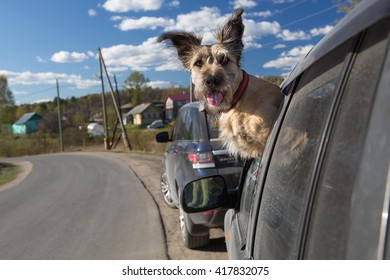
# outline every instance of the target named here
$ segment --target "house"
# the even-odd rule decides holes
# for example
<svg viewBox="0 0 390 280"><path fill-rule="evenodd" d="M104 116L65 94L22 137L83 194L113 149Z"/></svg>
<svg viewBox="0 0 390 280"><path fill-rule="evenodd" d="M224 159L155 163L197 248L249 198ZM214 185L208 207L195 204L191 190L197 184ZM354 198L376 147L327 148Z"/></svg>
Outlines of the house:
<svg viewBox="0 0 390 280"><path fill-rule="evenodd" d="M99 113L95 113L90 120L91 122L100 123L100 124L104 122L104 117L102 112L97 112Z"/></svg>
<svg viewBox="0 0 390 280"><path fill-rule="evenodd" d="M12 133L15 135L26 134L36 132L37 130L38 125L42 119L43 118L34 112L30 112L32 113L27 113L25 114L12 125Z"/></svg>
<svg viewBox="0 0 390 280"><path fill-rule="evenodd" d="M190 102L190 94L186 94L185 93L181 94L169 94L165 100L165 118L168 120L172 120L176 118L178 113L178 110L185 104Z"/></svg>
<svg viewBox="0 0 390 280"><path fill-rule="evenodd" d="M127 114L130 110L134 108L134 107L131 103L127 103L127 104L121 106L121 111L122 115L123 115Z"/></svg>
<svg viewBox="0 0 390 280"><path fill-rule="evenodd" d="M132 123L141 126L145 126L152 123L154 121L160 119L162 119L162 116L163 110L151 103L143 103L135 107L126 114L123 116L125 124Z"/></svg>

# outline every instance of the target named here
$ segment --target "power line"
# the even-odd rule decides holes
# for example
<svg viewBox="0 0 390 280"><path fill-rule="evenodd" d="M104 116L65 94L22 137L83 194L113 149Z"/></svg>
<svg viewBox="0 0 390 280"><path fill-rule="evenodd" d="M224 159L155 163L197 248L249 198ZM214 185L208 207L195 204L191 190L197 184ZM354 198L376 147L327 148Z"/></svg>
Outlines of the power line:
<svg viewBox="0 0 390 280"><path fill-rule="evenodd" d="M332 5L332 6L322 10L314 13L302 18L286 24L285 24L280 27L286 27L292 25L296 23L301 22L308 19L318 15L321 14L322 14L337 7L338 6L342 5L340 4L336 4L338 5Z"/></svg>

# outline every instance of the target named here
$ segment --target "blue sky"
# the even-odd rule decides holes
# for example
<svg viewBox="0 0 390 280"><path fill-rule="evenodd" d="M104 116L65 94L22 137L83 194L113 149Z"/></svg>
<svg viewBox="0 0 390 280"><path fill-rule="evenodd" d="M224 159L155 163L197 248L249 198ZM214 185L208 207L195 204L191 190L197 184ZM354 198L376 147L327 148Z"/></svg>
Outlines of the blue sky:
<svg viewBox="0 0 390 280"><path fill-rule="evenodd" d="M133 71L139 71L150 80L150 87L189 86L189 73L184 71L173 50L155 42L157 37L164 31L192 31L203 35L204 43L213 43L212 31L231 14L236 7L243 7L245 11L243 16L245 27L244 39L245 47L241 64L248 73L258 76L273 75L283 75L289 72L299 59L328 32L342 16L336 12L337 8L331 0L195 0L25 0L2 0L0 12L1 29L0 58L0 74L7 76L10 89L13 93L17 104L30 103L51 100L56 96L56 78L59 82L61 98L66 98L100 92L100 84L98 79L99 65L97 58L97 50L100 46L110 74L117 77L119 87L123 89L123 82Z"/></svg>

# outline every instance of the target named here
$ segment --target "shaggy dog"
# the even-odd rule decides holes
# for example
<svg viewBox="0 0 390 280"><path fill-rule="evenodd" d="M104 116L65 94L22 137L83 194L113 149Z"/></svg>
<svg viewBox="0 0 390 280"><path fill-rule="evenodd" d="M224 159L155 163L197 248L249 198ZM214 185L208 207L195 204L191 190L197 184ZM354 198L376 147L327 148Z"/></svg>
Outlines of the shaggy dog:
<svg viewBox="0 0 390 280"><path fill-rule="evenodd" d="M158 39L159 43L166 40L177 50L178 56L187 71L191 72L195 98L203 103L208 113L220 115L219 123L220 129L220 136L225 142L227 148L231 154L240 156L245 159L258 157L262 155L266 141L282 98L280 87L253 76L249 75L239 67L244 45L242 39L244 28L242 17L243 9L237 9L220 30L215 33L216 43L212 45L201 45L202 38L193 33L185 32L171 32L163 33Z"/></svg>

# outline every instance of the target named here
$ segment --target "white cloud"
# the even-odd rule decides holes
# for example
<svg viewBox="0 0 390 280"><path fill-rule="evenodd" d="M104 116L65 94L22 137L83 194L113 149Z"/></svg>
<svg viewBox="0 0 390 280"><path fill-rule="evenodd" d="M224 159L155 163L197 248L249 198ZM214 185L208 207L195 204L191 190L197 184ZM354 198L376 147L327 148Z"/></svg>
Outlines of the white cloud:
<svg viewBox="0 0 390 280"><path fill-rule="evenodd" d="M174 20L160 17L145 17L147 16L136 19L126 18L122 19L121 23L117 25L118 29L124 31L140 29L149 29L154 30L159 27L163 27L163 28L174 24Z"/></svg>
<svg viewBox="0 0 390 280"><path fill-rule="evenodd" d="M273 60L272 60L268 62L263 65L264 68L274 68L287 70L291 69L299 62L300 58L298 57L283 57L283 56Z"/></svg>
<svg viewBox="0 0 390 280"><path fill-rule="evenodd" d="M110 20L115 21L119 21L127 18L125 17L123 17L118 15L116 16L112 16L110 19Z"/></svg>
<svg viewBox="0 0 390 280"><path fill-rule="evenodd" d="M124 45L126 44L117 45L102 49L101 51L107 67L113 67L117 70L124 69L130 69L134 71L141 71L154 70L158 71L173 70L182 70L183 68L177 58L177 56L174 50L170 48L166 48L163 44L159 44L156 42L157 38L149 38L148 40L139 45Z"/></svg>
<svg viewBox="0 0 390 280"><path fill-rule="evenodd" d="M36 60L40 63L46 63L46 59L45 61L42 57L39 56L36 56Z"/></svg>
<svg viewBox="0 0 390 280"><path fill-rule="evenodd" d="M87 59L89 58L87 54L83 53L75 52L60 51L58 52L53 54L50 60L53 62L60 63L78 62L82 62Z"/></svg>
<svg viewBox="0 0 390 280"><path fill-rule="evenodd" d="M265 11L257 12L250 13L247 15L251 16L265 18L267 18L273 15L274 14L270 11L269 10Z"/></svg>
<svg viewBox="0 0 390 280"><path fill-rule="evenodd" d="M270 61L265 63L263 66L265 68L274 68L287 70L291 70L308 52L312 49L313 45L305 45L307 46L296 47L286 52L282 52L279 58Z"/></svg>
<svg viewBox="0 0 390 280"><path fill-rule="evenodd" d="M280 4L289 3L297 1L298 0L273 0L271 1L275 4Z"/></svg>
<svg viewBox="0 0 390 280"><path fill-rule="evenodd" d="M257 5L256 1L250 0L233 0L235 1L231 1L230 3L235 9L240 8L252 8L256 6L258 6Z"/></svg>
<svg viewBox="0 0 390 280"><path fill-rule="evenodd" d="M19 85L55 85L57 79L61 83L69 84L73 86L78 89L87 89L98 85L101 83L97 80L83 79L80 75L60 73L46 72L39 72L35 73L30 71L19 72L15 72L6 70L0 70L0 74L7 76L8 80L10 86Z"/></svg>
<svg viewBox="0 0 390 280"><path fill-rule="evenodd" d="M284 44L277 44L272 48L275 49L279 49L284 48L287 46Z"/></svg>
<svg viewBox="0 0 390 280"><path fill-rule="evenodd" d="M92 9L89 9L88 11L88 15L91 17L93 17L97 15L97 14L96 10Z"/></svg>
<svg viewBox="0 0 390 280"><path fill-rule="evenodd" d="M176 0L171 1L168 5L169 7L174 8L179 8L180 4L180 1Z"/></svg>
<svg viewBox="0 0 390 280"><path fill-rule="evenodd" d="M112 12L119 12L140 11L145 11L156 10L160 9L161 6L163 2L163 0L108 0L102 5L105 10Z"/></svg>
<svg viewBox="0 0 390 280"><path fill-rule="evenodd" d="M130 68L126 66L120 66L118 67L107 67L108 72L112 73L115 72L123 72L128 70Z"/></svg>
<svg viewBox="0 0 390 280"><path fill-rule="evenodd" d="M306 55L313 47L313 45L305 45L307 46L303 46L295 47L289 51L287 52L282 52L281 56L295 56L302 57Z"/></svg>
<svg viewBox="0 0 390 280"><path fill-rule="evenodd" d="M274 35L280 32L280 27L279 23L275 21L273 22L264 21L258 22L255 21L250 19L251 20L244 20L245 30L245 35L248 36L256 38L260 38L269 35Z"/></svg>
<svg viewBox="0 0 390 280"><path fill-rule="evenodd" d="M172 85L172 83L171 82L163 81L150 81L152 82L148 82L147 85L148 87L157 88L166 88Z"/></svg>
<svg viewBox="0 0 390 280"><path fill-rule="evenodd" d="M200 33L212 32L222 21L227 19L228 16L221 16L219 9L214 7L213 8L209 7L203 7L198 11L193 11L189 13L185 14L181 14L177 16L175 24L164 29L167 31L178 30L195 32Z"/></svg>
<svg viewBox="0 0 390 280"><path fill-rule="evenodd" d="M160 28L164 31L181 31L194 32L203 37L202 43L207 44L211 44L215 42L215 39L213 33L226 21L231 14L221 15L219 9L215 7L202 7L199 11L194 11L184 14L177 15L176 19L171 19L159 17L149 17L145 16L137 19L117 16L110 18L114 21L122 21L115 26L120 30L125 31L139 29L150 29L154 30ZM256 40L265 36L278 34L282 31L279 22L260 21L256 21L252 19L244 19L245 30L244 35L245 48L260 48L261 44L257 44Z"/></svg>
<svg viewBox="0 0 390 280"><path fill-rule="evenodd" d="M245 27L244 38L245 47L248 48L260 48L261 46L260 44L256 43L256 40L269 35L275 35L279 33L280 31L280 27L279 23L275 22L269 22L265 21L257 22L253 20L249 19L250 20L244 20Z"/></svg>
<svg viewBox="0 0 390 280"><path fill-rule="evenodd" d="M302 30L294 31L295 32L285 29L278 34L277 35L278 38L280 38L285 41L305 40L307 40L311 38L311 36L303 31Z"/></svg>
<svg viewBox="0 0 390 280"><path fill-rule="evenodd" d="M30 92L16 90L12 90L13 95L24 95L29 93Z"/></svg>
<svg viewBox="0 0 390 280"><path fill-rule="evenodd" d="M40 103L50 102L54 100L52 99L37 99L39 100L35 100L32 102L33 104Z"/></svg>
<svg viewBox="0 0 390 280"><path fill-rule="evenodd" d="M224 23L231 14L221 15L219 9L214 7L202 7L199 11L195 11L185 14L178 15L175 23L165 26L165 31L173 31L180 30L194 32L203 36L203 43L209 44L215 42L213 32ZM246 48L258 48L262 46L256 42L257 39L269 35L274 35L280 32L280 23L263 21L258 22L251 19L244 19L245 30L244 35L244 40Z"/></svg>
<svg viewBox="0 0 390 280"><path fill-rule="evenodd" d="M326 25L326 26L319 28L314 28L310 30L310 34L313 36L325 35L334 28L334 26Z"/></svg>

